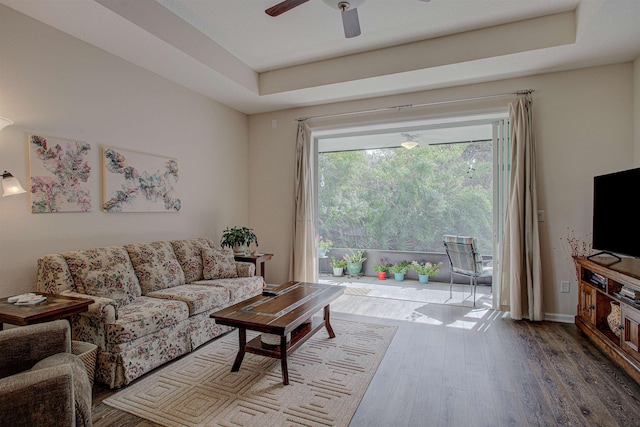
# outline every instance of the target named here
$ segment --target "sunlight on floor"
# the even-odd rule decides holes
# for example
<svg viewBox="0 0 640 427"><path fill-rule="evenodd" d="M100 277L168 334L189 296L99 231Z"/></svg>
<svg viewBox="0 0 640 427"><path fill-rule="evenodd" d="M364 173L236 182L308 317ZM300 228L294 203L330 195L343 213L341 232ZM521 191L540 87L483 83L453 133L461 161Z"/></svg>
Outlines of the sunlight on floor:
<svg viewBox="0 0 640 427"><path fill-rule="evenodd" d="M476 294L476 307L473 306L473 298L468 285L454 284L450 294L449 283L431 282L423 285L413 279L400 282L392 280L379 281L374 278L365 277L357 278L321 276L320 283L345 286L345 294L332 304L332 311L403 321L450 328L482 331L488 328L489 320L499 313L491 309L493 298L490 286L478 286Z"/></svg>

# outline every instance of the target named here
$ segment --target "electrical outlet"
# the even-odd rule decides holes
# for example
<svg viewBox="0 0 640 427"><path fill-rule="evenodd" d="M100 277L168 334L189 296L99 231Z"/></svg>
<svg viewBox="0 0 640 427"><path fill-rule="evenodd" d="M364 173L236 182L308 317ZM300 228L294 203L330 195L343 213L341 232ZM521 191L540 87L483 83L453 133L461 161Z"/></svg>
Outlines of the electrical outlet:
<svg viewBox="0 0 640 427"><path fill-rule="evenodd" d="M564 293L569 293L570 291L570 282L568 281L562 281L560 282L561 286L561 292Z"/></svg>
<svg viewBox="0 0 640 427"><path fill-rule="evenodd" d="M545 211L543 210L538 210L537 213L538 218L538 222L544 222L545 220Z"/></svg>

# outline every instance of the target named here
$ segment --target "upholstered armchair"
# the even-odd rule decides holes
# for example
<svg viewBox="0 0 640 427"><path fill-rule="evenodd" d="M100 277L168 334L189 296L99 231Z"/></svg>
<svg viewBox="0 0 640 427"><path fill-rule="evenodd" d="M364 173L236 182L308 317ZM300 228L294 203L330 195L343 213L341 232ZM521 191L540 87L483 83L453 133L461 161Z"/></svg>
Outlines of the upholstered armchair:
<svg viewBox="0 0 640 427"><path fill-rule="evenodd" d="M84 365L78 356L71 354L71 337L69 324L65 319L51 322L32 325L0 331L0 426L92 426L91 416L92 392L90 382Z"/></svg>

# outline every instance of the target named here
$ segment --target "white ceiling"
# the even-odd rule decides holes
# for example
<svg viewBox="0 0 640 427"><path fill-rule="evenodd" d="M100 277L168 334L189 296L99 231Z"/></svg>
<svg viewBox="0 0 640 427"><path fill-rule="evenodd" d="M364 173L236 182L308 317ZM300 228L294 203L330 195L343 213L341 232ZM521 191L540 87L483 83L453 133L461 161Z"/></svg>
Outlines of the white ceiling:
<svg viewBox="0 0 640 427"><path fill-rule="evenodd" d="M344 39L340 13L320 0L311 0L277 17L269 17L263 11L281 0L0 0L1 3L164 77L248 114L309 105L395 94L592 66L631 61L640 56L640 0L430 0L366 0L358 7L362 36Z"/></svg>

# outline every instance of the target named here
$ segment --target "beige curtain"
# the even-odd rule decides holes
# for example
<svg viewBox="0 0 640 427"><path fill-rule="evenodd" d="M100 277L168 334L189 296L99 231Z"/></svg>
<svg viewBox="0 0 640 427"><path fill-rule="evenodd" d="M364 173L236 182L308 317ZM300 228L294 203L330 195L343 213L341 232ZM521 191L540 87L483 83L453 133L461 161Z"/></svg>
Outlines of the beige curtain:
<svg viewBox="0 0 640 427"><path fill-rule="evenodd" d="M543 320L540 252L537 213L537 204L535 176L535 157L533 127L532 100L530 95L525 95L509 105L511 156L511 168L509 194L506 210L506 217L501 274L501 305L508 304L512 318L518 320L527 317L531 320Z"/></svg>
<svg viewBox="0 0 640 427"><path fill-rule="evenodd" d="M303 122L299 122L296 145L296 163L294 189L294 216L291 247L289 280L315 282L318 274L314 202L315 198L313 180L313 156L309 127Z"/></svg>

